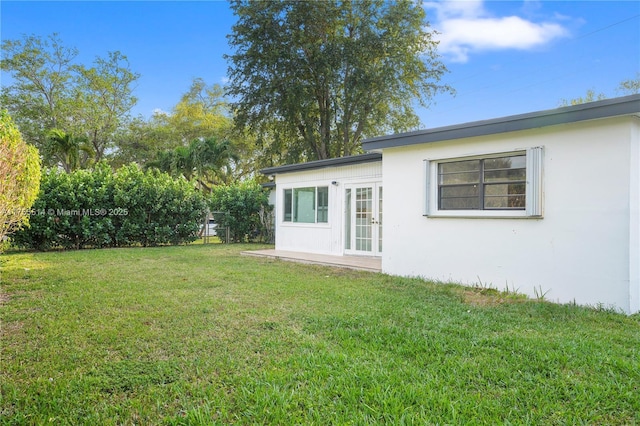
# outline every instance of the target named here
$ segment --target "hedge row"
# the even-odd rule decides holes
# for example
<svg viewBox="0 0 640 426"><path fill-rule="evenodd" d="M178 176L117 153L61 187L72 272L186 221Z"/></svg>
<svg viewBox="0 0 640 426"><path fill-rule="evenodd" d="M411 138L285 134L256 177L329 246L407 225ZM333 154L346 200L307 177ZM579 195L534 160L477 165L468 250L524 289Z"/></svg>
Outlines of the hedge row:
<svg viewBox="0 0 640 426"><path fill-rule="evenodd" d="M195 240L202 220L206 213L206 203L201 194L197 192L188 181L173 179L169 175L152 170L144 172L134 165L125 166L114 172L105 164L99 164L92 170L79 170L69 174L56 170L50 170L43 174L39 194L30 212L29 226L13 234L13 243L20 247L39 250L58 248L74 249L131 246L135 245L150 246L187 243Z"/></svg>

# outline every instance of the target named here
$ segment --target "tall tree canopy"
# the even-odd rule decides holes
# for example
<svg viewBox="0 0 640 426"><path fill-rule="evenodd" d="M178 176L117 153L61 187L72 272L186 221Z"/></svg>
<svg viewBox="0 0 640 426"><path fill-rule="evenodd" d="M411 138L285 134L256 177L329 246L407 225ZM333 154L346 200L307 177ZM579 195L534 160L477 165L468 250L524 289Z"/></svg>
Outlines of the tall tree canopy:
<svg viewBox="0 0 640 426"><path fill-rule="evenodd" d="M116 141L117 148L113 160L116 165L134 162L143 165L150 161L157 161L156 154L163 151L172 150L178 147L185 147L195 139L215 138L220 140L229 139L229 135L232 129L232 121L222 87L218 84L208 85L202 78L195 78L187 92L183 94L179 102L172 108L170 112L158 111L148 120L137 118L130 121L126 129L121 129L117 136Z"/></svg>
<svg viewBox="0 0 640 426"><path fill-rule="evenodd" d="M9 72L13 78L12 84L2 88L2 104L9 110L27 142L43 149L47 143L49 131L56 129L87 139L91 145L95 159L99 161L113 143L113 134L127 120L129 111L137 103L133 93L134 85L139 75L130 70L127 58L119 52L109 52L107 58L96 58L92 67L76 64L77 49L65 47L57 35L53 34L47 38L27 36L20 40L6 40L2 42L2 59L0 63L2 70Z"/></svg>
<svg viewBox="0 0 640 426"><path fill-rule="evenodd" d="M415 129L420 123L413 107L415 102L426 107L435 93L452 89L438 83L446 71L436 52L437 43L433 38L422 5L412 0L387 1L381 0L347 1L331 0L313 2L233 0L232 7L238 19L228 40L236 52L226 57L230 62L228 92L236 101L233 105L237 125L259 134L269 134L275 150L287 149L289 161L329 158L355 154L359 151L362 138L381 134Z"/></svg>

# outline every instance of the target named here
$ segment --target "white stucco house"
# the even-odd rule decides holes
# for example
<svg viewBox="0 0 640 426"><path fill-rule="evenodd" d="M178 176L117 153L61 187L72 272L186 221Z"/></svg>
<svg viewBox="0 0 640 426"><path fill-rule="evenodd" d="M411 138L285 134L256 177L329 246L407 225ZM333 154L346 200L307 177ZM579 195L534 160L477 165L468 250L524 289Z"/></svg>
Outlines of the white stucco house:
<svg viewBox="0 0 640 426"><path fill-rule="evenodd" d="M627 313L640 312L640 95L635 95L556 109L368 139L362 143L367 154L263 169L275 181L276 249L320 254L380 256L383 273L431 279L514 290L534 297L543 294L547 300L614 307Z"/></svg>

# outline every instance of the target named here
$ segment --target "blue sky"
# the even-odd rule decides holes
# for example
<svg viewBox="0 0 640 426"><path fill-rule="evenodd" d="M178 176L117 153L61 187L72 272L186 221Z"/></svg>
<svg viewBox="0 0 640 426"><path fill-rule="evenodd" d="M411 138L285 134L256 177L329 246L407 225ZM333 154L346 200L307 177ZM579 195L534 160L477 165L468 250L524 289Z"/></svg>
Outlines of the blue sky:
<svg viewBox="0 0 640 426"><path fill-rule="evenodd" d="M430 109L418 109L424 127L429 128L558 107L560 100L583 96L589 88L613 98L621 94L615 91L620 81L637 77L640 67L640 1L490 1L470 0L446 2L425 2L425 7L431 27L440 31L440 53L450 72L443 81L456 88L457 96L438 95ZM132 112L147 117L156 109L170 111L190 85L193 78L201 77L208 83L225 83L228 66L222 56L230 51L226 37L235 21L228 4L221 1L199 1L187 2L125 1L95 2L91 1L43 2L3 0L0 4L0 38L17 39L26 34L45 36L57 32L65 45L80 49L78 61L88 65L97 56L106 57L109 51L119 51L128 57L132 70L141 74L135 92L139 100ZM3 72L1 85L10 84L11 79Z"/></svg>

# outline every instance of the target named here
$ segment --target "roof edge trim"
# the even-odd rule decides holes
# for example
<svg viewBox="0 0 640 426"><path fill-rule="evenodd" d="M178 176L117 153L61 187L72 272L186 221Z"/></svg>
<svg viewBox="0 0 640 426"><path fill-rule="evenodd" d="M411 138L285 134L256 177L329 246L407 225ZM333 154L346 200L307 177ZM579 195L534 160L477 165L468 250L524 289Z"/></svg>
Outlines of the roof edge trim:
<svg viewBox="0 0 640 426"><path fill-rule="evenodd" d="M429 129L372 138L362 142L363 148L368 151L379 149L459 139L545 127L560 124L566 124L595 119L640 113L640 94L633 95L565 107L497 118Z"/></svg>
<svg viewBox="0 0 640 426"><path fill-rule="evenodd" d="M260 173L267 175L272 175L309 170L331 167L333 167L363 163L381 161L382 159L382 154L378 152L372 152L370 153L329 159L310 161L311 162L293 164L271 167L260 170Z"/></svg>

